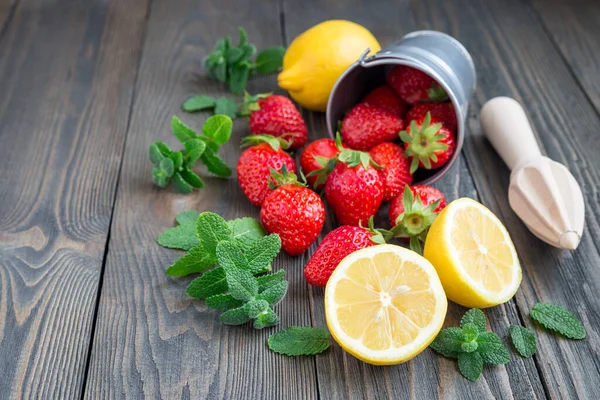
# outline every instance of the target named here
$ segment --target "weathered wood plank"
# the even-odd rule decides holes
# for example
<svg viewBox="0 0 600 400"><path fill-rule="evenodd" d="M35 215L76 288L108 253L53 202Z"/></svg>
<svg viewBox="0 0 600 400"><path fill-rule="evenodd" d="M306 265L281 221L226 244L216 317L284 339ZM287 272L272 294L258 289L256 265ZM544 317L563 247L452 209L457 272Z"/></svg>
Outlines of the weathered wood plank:
<svg viewBox="0 0 600 400"><path fill-rule="evenodd" d="M599 225L598 184L600 180L600 160L597 155L600 149L596 134L600 128L600 119L529 7L521 1L490 2L458 1L452 3L441 1L414 1L417 20L430 28L447 31L461 40L471 51L480 76L469 125L472 134L466 139L465 152L478 192L484 202L504 221L514 240L524 268L523 284L516 297L519 310L527 326L536 330L538 335L538 350L535 361L541 373L546 393L551 398L596 398L600 373L598 345L599 333L595 327L600 319L598 295L600 283L597 267L600 259L598 252ZM544 153L568 166L582 187L586 202L586 225L582 242L576 252L561 251L543 244L530 233L510 209L507 201L508 171L483 137L477 116L484 101L498 95L512 96L525 105ZM533 324L527 314L536 301L550 301L564 306L580 316L588 332L588 338L580 341L569 341L543 331Z"/></svg>
<svg viewBox="0 0 600 400"><path fill-rule="evenodd" d="M551 36L552 40L556 44L578 80L582 89L595 105L596 110L600 113L600 82L598 78L600 74L600 4L596 1L581 0L568 2L557 0L542 1L532 0L531 3L545 26L546 33Z"/></svg>
<svg viewBox="0 0 600 400"><path fill-rule="evenodd" d="M92 330L100 274L111 216L137 66L145 15L145 2L93 1L23 1L18 6L0 44L0 188L0 346L0 390L2 398L78 398L81 392ZM7 4L4 0L0 14L6 17Z"/></svg>
<svg viewBox="0 0 600 400"><path fill-rule="evenodd" d="M215 211L228 219L243 216L258 216L259 210L245 199L235 178L224 180L205 176L206 188L191 195L178 194L171 189L159 190L152 185L147 151L150 142L160 139L175 144L170 132L170 115L177 114L194 127L199 128L208 115L181 115L180 104L190 95L204 93L218 96L226 93L224 87L205 78L200 66L202 58L211 50L216 39L228 34L236 38L238 25L246 28L251 42L262 48L281 43L279 12L277 2L217 1L178 1L161 0L153 2L147 33L118 193L104 282L86 392L86 398L116 397L141 398L317 398L313 358L289 358L272 353L266 346L267 336L280 328L257 331L248 326L234 327L221 325L216 310L207 309L201 301L193 301L183 293L191 278L172 279L163 270L182 253L158 247L156 239L160 232L173 225L176 212L187 209ZM305 257L292 258L282 255L276 261L274 269L285 268L290 284L289 293L277 309L283 320L280 327L310 324L307 287L301 275ZM236 121L234 135L223 152L229 165L235 165L240 154L239 141L247 132L247 121ZM275 76L255 79L248 89L254 93L271 91L276 87Z"/></svg>
<svg viewBox="0 0 600 400"><path fill-rule="evenodd" d="M0 3L0 40L1 40L8 27L9 22L10 24L10 19L14 12L18 0L2 0Z"/></svg>
<svg viewBox="0 0 600 400"><path fill-rule="evenodd" d="M455 361L442 358L429 349L408 363L391 367L375 367L361 362L334 345L329 353L317 356L317 376L319 383L319 393L322 398L427 398L510 398L545 398L533 360L516 359L506 366L485 369L483 377L475 383L469 382L459 374ZM367 26L385 47L410 31L424 28L421 24L415 22L412 8L408 2L380 2L374 8L372 3L358 1L348 2L333 2L311 1L300 3L290 1L285 3L286 36L289 41L308 27L323 20L334 18L351 20ZM449 173L440 181L434 185L444 193L449 201L459 197L479 198L463 156ZM504 305L486 311L492 330L504 336L510 323L519 324L519 317L512 301ZM310 288L310 294L315 326L326 326L323 305L323 288ZM323 114L304 112L313 139L327 133ZM465 309L451 302L445 326L457 326ZM387 224L387 208L385 206L379 214L379 224ZM331 216L327 222L326 231L335 228L334 220Z"/></svg>

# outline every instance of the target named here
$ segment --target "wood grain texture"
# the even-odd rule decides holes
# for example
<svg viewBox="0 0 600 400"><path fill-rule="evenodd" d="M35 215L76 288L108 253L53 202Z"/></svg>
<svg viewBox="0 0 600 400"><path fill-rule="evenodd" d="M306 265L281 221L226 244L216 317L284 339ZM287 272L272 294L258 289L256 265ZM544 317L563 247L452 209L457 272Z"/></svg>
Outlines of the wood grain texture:
<svg viewBox="0 0 600 400"><path fill-rule="evenodd" d="M320 397L341 399L358 398L413 398L422 399L445 398L514 398L523 399L544 398L544 394L535 365L532 360L526 360L516 357L507 366L486 367L482 378L474 383L466 380L459 373L456 362L439 356L429 349L411 361L399 366L377 367L366 364L346 353L335 344L328 353L316 356L317 374ZM377 3L377 7L366 1L337 2L307 1L300 3L288 1L284 2L286 37L291 39L313 24L332 18L348 19L364 25L377 37L383 47L392 43L405 34L424 27L414 17L413 10L409 2L386 1ZM446 176L434 185L444 193L449 201L463 196L479 199L464 158L460 157ZM505 337L510 324L521 324L515 305L512 301L504 305L486 311L492 330ZM311 302L315 326L326 326L323 305L323 288L310 287ZM327 133L324 115L303 111L313 140ZM450 302L445 326L458 326L461 316L467 309ZM383 206L376 221L381 226L387 226L387 206ZM325 232L335 228L334 219L329 212Z"/></svg>
<svg viewBox="0 0 600 400"><path fill-rule="evenodd" d="M285 268L290 285L288 295L277 308L282 320L280 327L256 331L250 326L225 326L218 321L219 312L206 308L202 301L192 301L184 292L191 278L172 278L165 275L164 269L183 253L157 246L156 238L163 230L172 226L177 212L188 209L215 211L227 219L245 216L258 217L259 209L251 205L243 195L235 178L224 180L202 173L207 187L190 195L178 194L171 188L162 191L152 185L147 147L156 139L176 145L170 131L171 115L177 114L193 127L200 128L208 114L183 114L179 107L188 96L200 94L224 95L226 91L222 85L208 80L201 69L201 61L219 37L231 34L237 42L237 26L245 26L250 40L260 48L282 44L277 1L253 2L241 1L184 1L156 0L152 5L118 194L85 398L202 398L287 399L317 397L314 358L290 358L270 352L266 344L267 335L290 325L306 325L311 323L307 287L302 275L305 257L291 258L281 254L275 262L274 269ZM248 133L246 120L237 120L231 142L221 151L229 165L235 166L241 152L239 148L240 139ZM270 91L277 86L273 76L252 79L248 90L254 93Z"/></svg>
<svg viewBox="0 0 600 400"><path fill-rule="evenodd" d="M14 13L18 0L2 0L0 3L0 42L2 38L7 30L12 16Z"/></svg>
<svg viewBox="0 0 600 400"><path fill-rule="evenodd" d="M600 113L600 56L600 3L596 1L584 0L569 1L559 0L530 0L545 27L546 32L559 49L572 70L582 89L595 106L596 110Z"/></svg>
<svg viewBox="0 0 600 400"><path fill-rule="evenodd" d="M600 376L598 336L600 276L598 272L599 256L598 251L599 221L598 184L600 180L600 160L597 156L600 147L597 138L600 122L595 111L530 8L521 1L492 2L458 1L452 3L441 1L414 1L416 16L426 27L449 32L463 42L471 52L478 70L479 80L469 124L471 134L465 144L465 154L481 199L504 221L517 247L524 271L523 283L515 298L521 316L527 326L536 330L538 337L538 351L534 358L541 375L546 395L552 398L597 398L597 383ZM581 185L586 201L586 224L581 244L575 252L561 251L543 244L530 233L511 210L506 200L509 172L484 138L476 116L485 100L499 95L512 96L523 104L531 120L543 153L567 166ZM564 306L579 316L587 329L588 335L584 341L569 341L543 331L531 322L527 314L536 301L549 301Z"/></svg>
<svg viewBox="0 0 600 400"><path fill-rule="evenodd" d="M142 2L68 1L37 1L23 0L18 6L0 42L0 175L0 330L0 392L3 398L75 398L80 396L92 330L100 274L112 211L142 35L144 8Z"/></svg>

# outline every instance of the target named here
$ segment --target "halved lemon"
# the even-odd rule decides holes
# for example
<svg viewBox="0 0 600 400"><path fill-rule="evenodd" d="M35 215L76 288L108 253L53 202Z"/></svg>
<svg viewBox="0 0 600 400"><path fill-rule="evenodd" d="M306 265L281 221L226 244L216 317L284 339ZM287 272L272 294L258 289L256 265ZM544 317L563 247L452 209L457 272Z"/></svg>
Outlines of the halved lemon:
<svg viewBox="0 0 600 400"><path fill-rule="evenodd" d="M382 365L399 364L412 358L425 349L433 340L441 329L447 310L447 301L443 288L434 268L429 261L412 251L398 246L385 244L370 247L354 252L342 260L329 279L325 292L325 308L328 327L333 337L343 349L361 360L371 364Z"/></svg>
<svg viewBox="0 0 600 400"><path fill-rule="evenodd" d="M508 232L502 223L491 211L481 204L469 198L462 198L452 202L442 210L430 228L424 248L424 255L435 267L449 299L463 306L482 308L495 306L511 299L521 284L522 274L517 254Z"/></svg>

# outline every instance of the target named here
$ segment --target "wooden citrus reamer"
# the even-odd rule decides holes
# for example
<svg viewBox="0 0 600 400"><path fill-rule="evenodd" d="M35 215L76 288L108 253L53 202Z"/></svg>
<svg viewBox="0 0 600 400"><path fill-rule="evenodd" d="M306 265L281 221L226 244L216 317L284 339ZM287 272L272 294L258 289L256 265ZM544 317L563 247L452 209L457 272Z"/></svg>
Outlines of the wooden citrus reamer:
<svg viewBox="0 0 600 400"><path fill-rule="evenodd" d="M510 206L534 235L549 244L559 248L572 250L576 249L581 239L584 223L584 202L580 186L566 167L542 155L524 110L516 100L506 97L497 97L488 101L481 110L481 126L486 136L512 172L508 194Z"/></svg>

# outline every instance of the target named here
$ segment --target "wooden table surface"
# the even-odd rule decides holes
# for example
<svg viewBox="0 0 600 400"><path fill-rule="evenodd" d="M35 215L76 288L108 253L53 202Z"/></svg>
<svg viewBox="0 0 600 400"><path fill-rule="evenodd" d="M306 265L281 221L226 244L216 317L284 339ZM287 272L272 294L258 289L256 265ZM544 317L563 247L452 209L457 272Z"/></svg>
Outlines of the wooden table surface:
<svg viewBox="0 0 600 400"><path fill-rule="evenodd" d="M600 399L600 193L600 4L596 1L538 0L416 0L412 1L270 0L0 0L0 399L148 398L181 399L223 398L252 399L339 398ZM294 37L317 22L334 18L351 19L369 28L384 46L415 29L436 29L454 35L471 51L478 73L478 84L470 107L464 151L450 172L435 185L450 199L466 196L480 200L497 214L510 230L523 266L523 284L512 301L485 311L492 329L504 338L510 323L523 324L538 331L538 353L529 360L516 355L504 366L487 367L478 382L469 382L459 374L456 363L427 350L407 364L378 368L358 361L336 345L315 357L286 358L267 350L266 337L278 329L253 330L251 326L231 327L219 324L218 313L184 295L189 278L170 278L163 270L182 253L157 246L156 235L174 224L175 213L188 209L216 211L226 218L258 215L259 210L246 201L234 177L226 181L205 174L206 188L189 196L155 188L151 181L147 146L156 139L175 144L170 133L170 116L176 114L197 129L208 116L181 113L180 103L193 94L226 94L222 86L206 79L200 68L202 58L211 50L215 40L243 26L258 48L288 44ZM532 236L507 205L509 172L482 135L477 115L484 101L498 95L510 95L525 105L543 152L567 166L581 185L586 203L586 228L579 248L572 252L551 248ZM288 271L290 293L278 307L282 327L311 324L324 327L323 289L311 287L303 280L303 268L316 246L297 258L280 255L274 268ZM589 336L576 342L541 332L527 316L536 301L550 301L564 306L581 317ZM234 165L240 153L239 139L247 134L247 121L237 120L232 140L223 151L228 164ZM325 135L324 114L303 111L312 139ZM253 78L248 88L252 93L275 90L276 76ZM456 325L465 308L450 303L446 325ZM330 215L324 232L335 226Z"/></svg>

